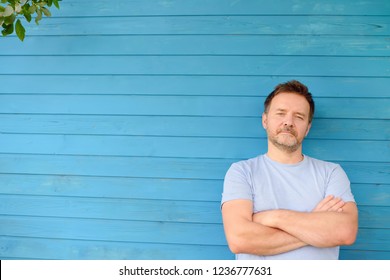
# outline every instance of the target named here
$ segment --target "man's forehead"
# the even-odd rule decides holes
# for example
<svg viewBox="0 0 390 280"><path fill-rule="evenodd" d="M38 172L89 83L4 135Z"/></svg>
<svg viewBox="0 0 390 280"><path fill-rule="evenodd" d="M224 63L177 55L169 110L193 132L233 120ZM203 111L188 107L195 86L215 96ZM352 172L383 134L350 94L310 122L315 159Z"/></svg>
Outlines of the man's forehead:
<svg viewBox="0 0 390 280"><path fill-rule="evenodd" d="M292 108L299 109L301 110L299 111L305 111L310 109L310 105L309 103L304 96L294 93L286 92L288 93L280 93L275 96L272 100L270 106L271 109L278 110L287 110Z"/></svg>
<svg viewBox="0 0 390 280"><path fill-rule="evenodd" d="M271 104L276 102L274 102L272 101L277 101L278 104L279 103L287 103L287 104L291 102L300 103L309 105L309 103L303 95L297 93L291 92L282 92L276 95L275 95L271 102Z"/></svg>

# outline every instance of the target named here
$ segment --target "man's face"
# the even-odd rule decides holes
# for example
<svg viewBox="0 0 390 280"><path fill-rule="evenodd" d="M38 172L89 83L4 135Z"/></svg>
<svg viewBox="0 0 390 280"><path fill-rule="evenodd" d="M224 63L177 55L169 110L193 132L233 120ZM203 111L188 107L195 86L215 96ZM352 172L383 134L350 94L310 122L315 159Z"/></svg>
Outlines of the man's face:
<svg viewBox="0 0 390 280"><path fill-rule="evenodd" d="M310 106L307 100L302 96L295 93L278 93L272 100L267 113L263 113L262 120L263 126L267 132L269 142L281 150L288 152L296 152L301 146L303 140L308 133L311 125L309 121Z"/></svg>

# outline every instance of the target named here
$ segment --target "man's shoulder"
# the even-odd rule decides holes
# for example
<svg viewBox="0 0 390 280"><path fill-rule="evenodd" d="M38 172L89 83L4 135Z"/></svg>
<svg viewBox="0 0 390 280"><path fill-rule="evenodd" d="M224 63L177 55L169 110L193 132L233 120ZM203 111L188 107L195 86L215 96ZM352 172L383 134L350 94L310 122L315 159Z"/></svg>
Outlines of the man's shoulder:
<svg viewBox="0 0 390 280"><path fill-rule="evenodd" d="M228 173L232 173L247 174L247 175L252 173L258 171L259 168L261 168L261 164L263 155L260 155L255 157L238 161L232 163L228 171Z"/></svg>
<svg viewBox="0 0 390 280"><path fill-rule="evenodd" d="M325 160L323 160L315 158L308 156L305 155L306 160L311 164L315 166L321 167L329 169L332 169L340 167L341 166L337 163Z"/></svg>
<svg viewBox="0 0 390 280"><path fill-rule="evenodd" d="M243 160L242 160L232 163L232 166L237 167L246 168L250 168L254 166L259 164L259 162L261 162L264 155L258 155L258 156Z"/></svg>

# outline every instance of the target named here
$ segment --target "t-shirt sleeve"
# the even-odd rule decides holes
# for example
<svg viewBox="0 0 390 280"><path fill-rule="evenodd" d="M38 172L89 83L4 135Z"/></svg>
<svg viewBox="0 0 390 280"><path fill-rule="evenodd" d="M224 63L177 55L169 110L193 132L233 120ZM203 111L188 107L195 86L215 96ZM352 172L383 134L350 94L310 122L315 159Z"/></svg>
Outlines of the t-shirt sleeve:
<svg viewBox="0 0 390 280"><path fill-rule="evenodd" d="M227 172L225 176L222 197L221 206L226 202L232 200L238 199L242 199L253 200L253 196L252 187L249 181L250 176L249 172L242 167L240 163L233 163Z"/></svg>
<svg viewBox="0 0 390 280"><path fill-rule="evenodd" d="M337 164L333 169L330 174L327 186L326 192L326 196L329 195L334 195L334 196L342 198L343 201L348 202L355 202L354 196L353 195L351 191L350 182L347 176L347 175L340 165Z"/></svg>

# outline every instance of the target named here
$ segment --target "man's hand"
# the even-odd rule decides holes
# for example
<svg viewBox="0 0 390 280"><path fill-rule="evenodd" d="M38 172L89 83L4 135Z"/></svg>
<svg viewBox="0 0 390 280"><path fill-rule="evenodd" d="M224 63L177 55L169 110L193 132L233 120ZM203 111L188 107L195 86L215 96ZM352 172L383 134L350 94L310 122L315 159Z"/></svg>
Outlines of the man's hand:
<svg viewBox="0 0 390 280"><path fill-rule="evenodd" d="M343 211L343 207L346 203L340 198L336 197L332 195L329 195L319 202L316 206L312 211L313 212L327 212L325 211L341 212ZM259 223L264 225L268 225L272 224L273 215L275 214L275 210L272 210L268 211L263 211L256 213L253 214L253 222Z"/></svg>
<svg viewBox="0 0 390 280"><path fill-rule="evenodd" d="M332 196L334 195L329 195L317 204L317 205L312 211L312 212L331 211L337 212L341 212L343 211L343 207L345 204L345 202L340 198Z"/></svg>
<svg viewBox="0 0 390 280"><path fill-rule="evenodd" d="M351 245L355 240L357 232L358 220L358 214L356 204L353 202L346 203L339 198L332 196L328 196L320 201L311 212L302 212L280 209L271 210L259 212L252 216L253 222L272 228L278 229L290 234L305 243L317 247L332 247L342 245Z"/></svg>

